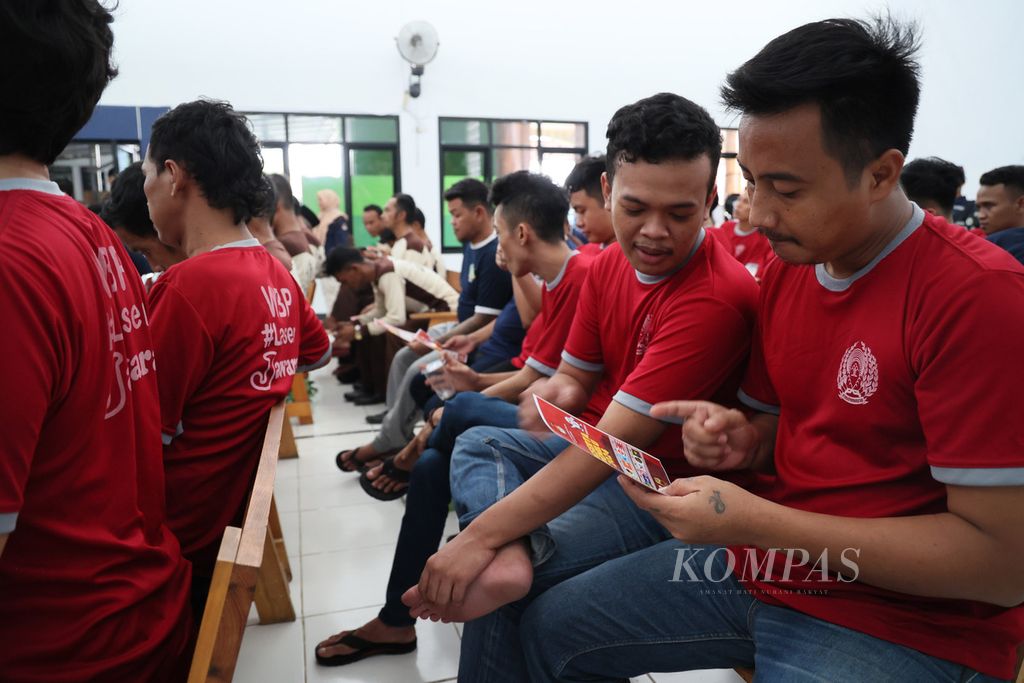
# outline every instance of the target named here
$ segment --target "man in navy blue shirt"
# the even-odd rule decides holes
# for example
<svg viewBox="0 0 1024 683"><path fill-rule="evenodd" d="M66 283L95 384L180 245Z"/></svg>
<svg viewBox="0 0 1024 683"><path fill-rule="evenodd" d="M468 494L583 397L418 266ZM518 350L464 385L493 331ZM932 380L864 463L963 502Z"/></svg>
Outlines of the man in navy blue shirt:
<svg viewBox="0 0 1024 683"><path fill-rule="evenodd" d="M1024 165L1013 165L994 169L982 175L976 201L980 225L988 240L1007 251L1024 264Z"/></svg>
<svg viewBox="0 0 1024 683"><path fill-rule="evenodd" d="M498 241L493 226L487 186L479 180L467 178L454 184L445 194L455 235L464 245L460 281L461 289L457 311L458 324L444 328L439 326L431 330L431 336L447 346L450 340L455 346L466 335L483 327L496 318L512 297L511 276L496 265L495 258ZM395 355L389 373L386 398L386 411L381 419L381 430L371 444L336 454L336 464L344 471L356 471L385 454L397 451L411 440L418 410L409 389L421 366L439 357L421 344L413 343Z"/></svg>

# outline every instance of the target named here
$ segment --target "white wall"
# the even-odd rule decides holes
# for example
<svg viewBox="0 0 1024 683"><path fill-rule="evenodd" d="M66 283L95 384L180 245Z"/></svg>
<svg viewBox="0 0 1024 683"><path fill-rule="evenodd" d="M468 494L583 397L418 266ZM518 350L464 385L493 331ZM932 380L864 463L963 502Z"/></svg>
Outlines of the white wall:
<svg viewBox="0 0 1024 683"><path fill-rule="evenodd" d="M510 2L438 0L249 0L245 3L222 0L121 0L114 29L121 74L104 95L103 104L170 106L202 95L229 100L240 110L332 113L400 114L403 190L413 195L424 209L431 232L437 236L439 208L438 116L530 117L589 121L591 150L603 148L606 122L618 107L658 91L675 91L706 106L723 126L735 123L718 105L717 90L727 72L746 60L771 38L799 24L831 16L859 16L888 7L898 17L918 19L924 30L922 100L911 156L940 155L964 166L969 180L965 192L972 197L979 174L998 165L1024 162L1024 128L1018 120L1024 108L1024 55L1017 36L1024 21L1024 4L1016 0L893 0L887 4L849 0L797 0L712 2L636 0L620 1L514 0ZM437 28L441 43L437 58L427 67L420 99L405 98L409 70L392 40L405 21L427 19Z"/></svg>

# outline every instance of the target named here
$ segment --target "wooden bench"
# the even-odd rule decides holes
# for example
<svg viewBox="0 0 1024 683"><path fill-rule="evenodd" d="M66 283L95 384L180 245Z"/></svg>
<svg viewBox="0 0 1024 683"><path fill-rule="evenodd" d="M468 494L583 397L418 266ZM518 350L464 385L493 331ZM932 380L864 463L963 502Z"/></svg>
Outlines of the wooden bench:
<svg viewBox="0 0 1024 683"><path fill-rule="evenodd" d="M288 586L291 574L273 493L282 428L285 421L285 404L279 403L271 410L261 455L242 528L226 527L218 555L188 679L189 683L212 682L231 682L251 606L255 600L260 624L294 621L296 617Z"/></svg>
<svg viewBox="0 0 1024 683"><path fill-rule="evenodd" d="M291 400L287 405L287 418L297 417L301 425L313 424L313 416L312 405L309 398L307 386L307 373L297 373L293 379L291 394ZM316 289L316 281L314 278L305 294L308 302L312 304ZM291 436L291 429L289 424L288 433Z"/></svg>

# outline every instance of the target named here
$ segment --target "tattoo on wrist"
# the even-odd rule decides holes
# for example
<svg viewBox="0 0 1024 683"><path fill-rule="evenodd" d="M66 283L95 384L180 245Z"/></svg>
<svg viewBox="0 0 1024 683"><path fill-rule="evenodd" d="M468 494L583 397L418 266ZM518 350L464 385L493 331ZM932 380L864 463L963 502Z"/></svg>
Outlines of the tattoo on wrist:
<svg viewBox="0 0 1024 683"><path fill-rule="evenodd" d="M726 503L722 500L720 491L716 490L713 490L713 494L710 498L709 501L714 507L716 514L724 514L726 507Z"/></svg>

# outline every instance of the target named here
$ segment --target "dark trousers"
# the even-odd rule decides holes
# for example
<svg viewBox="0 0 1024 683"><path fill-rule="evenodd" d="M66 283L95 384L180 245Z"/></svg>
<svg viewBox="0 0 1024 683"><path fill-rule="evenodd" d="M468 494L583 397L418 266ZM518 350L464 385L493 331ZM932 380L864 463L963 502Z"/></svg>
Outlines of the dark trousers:
<svg viewBox="0 0 1024 683"><path fill-rule="evenodd" d="M379 613L380 620L391 627L412 626L415 622L400 597L410 588L418 582L426 562L437 550L441 542L451 498L449 480L450 458L457 437L473 426L490 426L512 428L517 427L517 406L495 398L487 397L475 392L458 394L447 402L441 421L431 434L428 445L412 470L406 500L406 507L401 526L386 595L386 603Z"/></svg>

